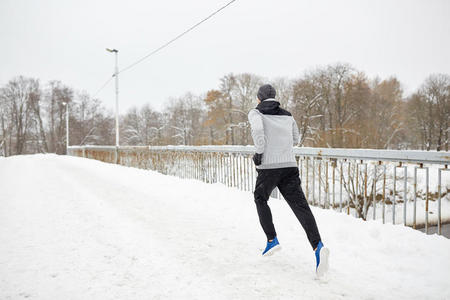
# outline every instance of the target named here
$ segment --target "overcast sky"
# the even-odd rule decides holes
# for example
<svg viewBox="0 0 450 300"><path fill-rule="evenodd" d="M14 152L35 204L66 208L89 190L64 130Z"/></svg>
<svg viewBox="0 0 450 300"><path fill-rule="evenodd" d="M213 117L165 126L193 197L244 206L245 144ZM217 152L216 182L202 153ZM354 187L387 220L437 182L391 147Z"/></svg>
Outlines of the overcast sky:
<svg viewBox="0 0 450 300"><path fill-rule="evenodd" d="M450 73L450 1L446 0L264 0L237 0L234 4L167 48L120 76L120 111L147 103L160 110L167 98L180 96L189 91L198 94L217 87L222 76L229 73L250 72L270 78L281 76L295 78L316 66L339 62L349 63L371 77L378 75L383 78L393 75L398 77L407 93L414 91L430 73ZM58 80L78 90L84 90L92 94L104 83L113 72L114 58L104 47L119 48L119 68L123 68L155 49L229 1L227 0L197 0L181 1L163 0L141 1L20 0L0 0L0 86L15 76L22 75L38 78L42 81ZM98 96L109 109L114 105L114 85L112 81Z"/></svg>

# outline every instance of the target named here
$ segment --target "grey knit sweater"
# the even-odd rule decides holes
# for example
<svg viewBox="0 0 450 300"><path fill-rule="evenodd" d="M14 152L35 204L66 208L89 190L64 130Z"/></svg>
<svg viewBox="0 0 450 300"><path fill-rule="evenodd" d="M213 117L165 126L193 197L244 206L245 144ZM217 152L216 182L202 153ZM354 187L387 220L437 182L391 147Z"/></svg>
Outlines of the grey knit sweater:
<svg viewBox="0 0 450 300"><path fill-rule="evenodd" d="M249 112L248 117L251 128L252 137L256 148L256 153L263 153L261 165L257 166L258 169L268 169L292 167L297 166L293 150L293 146L298 144L299 136L299 131L296 122L289 112L279 107L280 103L274 99L266 99L260 103L257 107Z"/></svg>

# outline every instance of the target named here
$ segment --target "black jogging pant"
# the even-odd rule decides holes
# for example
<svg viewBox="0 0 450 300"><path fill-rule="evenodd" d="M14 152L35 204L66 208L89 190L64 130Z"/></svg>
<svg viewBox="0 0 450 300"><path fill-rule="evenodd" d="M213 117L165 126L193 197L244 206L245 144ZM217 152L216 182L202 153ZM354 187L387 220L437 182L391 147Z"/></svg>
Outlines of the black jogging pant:
<svg viewBox="0 0 450 300"><path fill-rule="evenodd" d="M258 214L261 225L266 235L268 240L270 240L277 236L272 219L272 214L267 202L272 191L277 187L301 224L306 233L311 246L315 249L318 243L321 239L316 223L315 219L311 211L300 184L299 171L297 167L291 167L287 168L267 169L257 169L258 174L255 187L254 196Z"/></svg>

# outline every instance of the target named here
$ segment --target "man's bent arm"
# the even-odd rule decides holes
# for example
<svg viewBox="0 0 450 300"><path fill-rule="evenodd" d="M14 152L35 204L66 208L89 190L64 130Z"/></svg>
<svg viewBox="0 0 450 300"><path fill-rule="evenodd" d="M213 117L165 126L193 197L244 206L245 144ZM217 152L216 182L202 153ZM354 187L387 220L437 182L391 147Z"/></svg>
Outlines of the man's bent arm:
<svg viewBox="0 0 450 300"><path fill-rule="evenodd" d="M256 153L260 154L264 152L265 144L265 139L264 128L263 124L262 117L259 112L253 109L249 112L248 117L251 129L251 132L254 143L256 149Z"/></svg>

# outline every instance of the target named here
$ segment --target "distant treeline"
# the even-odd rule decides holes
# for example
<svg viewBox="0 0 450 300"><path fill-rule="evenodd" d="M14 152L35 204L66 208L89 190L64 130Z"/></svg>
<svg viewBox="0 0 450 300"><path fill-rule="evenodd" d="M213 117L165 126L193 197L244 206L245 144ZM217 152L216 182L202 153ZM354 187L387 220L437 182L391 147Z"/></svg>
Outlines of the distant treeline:
<svg viewBox="0 0 450 300"><path fill-rule="evenodd" d="M318 147L393 149L448 150L450 125L450 74L431 74L412 96L405 97L399 80L395 77L370 79L363 73L346 64L336 64L314 69L295 79L281 78L271 80L252 74L229 74L222 77L219 86L200 95L189 93L177 98L169 99L162 111L156 111L149 105L133 108L120 117L121 145L193 145L214 144L248 145L252 143L247 117L248 110L256 106L256 93L261 84L269 82L277 89L277 98L285 108L291 111L298 124L301 135L300 145ZM12 79L0 89L0 155L8 156L18 154L46 152L65 153L65 140L66 104L69 105L70 145L94 144L99 145L114 145L115 137L113 112L105 110L100 101L83 92L78 92L58 81L52 81L44 85L37 79L20 76Z"/></svg>

